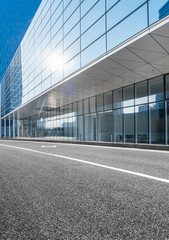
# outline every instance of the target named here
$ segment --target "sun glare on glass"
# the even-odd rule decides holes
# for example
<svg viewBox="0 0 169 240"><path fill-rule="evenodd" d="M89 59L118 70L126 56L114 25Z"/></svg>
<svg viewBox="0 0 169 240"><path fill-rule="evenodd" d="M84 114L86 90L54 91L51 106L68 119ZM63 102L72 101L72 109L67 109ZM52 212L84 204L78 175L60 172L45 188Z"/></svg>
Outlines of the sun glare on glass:
<svg viewBox="0 0 169 240"><path fill-rule="evenodd" d="M58 56L54 54L51 54L49 58L48 59L48 64L52 72L59 71L59 70L63 70L65 62L66 62L65 57L64 59L63 55Z"/></svg>

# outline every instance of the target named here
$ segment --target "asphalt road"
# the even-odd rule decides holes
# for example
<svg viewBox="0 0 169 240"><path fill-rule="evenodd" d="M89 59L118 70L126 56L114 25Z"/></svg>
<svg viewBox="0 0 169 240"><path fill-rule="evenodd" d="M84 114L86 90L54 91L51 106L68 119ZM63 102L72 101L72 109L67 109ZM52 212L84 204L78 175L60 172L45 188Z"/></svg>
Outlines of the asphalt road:
<svg viewBox="0 0 169 240"><path fill-rule="evenodd" d="M7 240L106 240L169 240L169 152L150 150L128 149L67 144L62 144L39 142L6 141L0 140L0 240Z"/></svg>

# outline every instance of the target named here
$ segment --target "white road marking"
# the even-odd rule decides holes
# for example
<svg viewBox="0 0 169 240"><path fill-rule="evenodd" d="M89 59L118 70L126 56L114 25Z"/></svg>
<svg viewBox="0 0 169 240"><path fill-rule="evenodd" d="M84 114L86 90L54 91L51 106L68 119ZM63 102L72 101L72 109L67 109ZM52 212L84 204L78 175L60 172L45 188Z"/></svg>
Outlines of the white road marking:
<svg viewBox="0 0 169 240"><path fill-rule="evenodd" d="M169 154L169 151L165 150L160 150L146 149L136 148L132 147L134 148L126 147L127 146L123 147L108 146L94 145L83 144L69 143L64 142L66 143L46 142L44 143L46 144L53 145L51 144L59 145L63 145L67 144L67 146L71 146L86 147L101 148L105 149L114 150L114 149L116 150L133 151L138 151L147 152L160 153L160 154L162 153ZM5 140L5 143L7 141L9 142L24 143L24 142L29 143L31 142L32 143L42 144L42 142L36 141L24 141L10 140ZM0 142L3 142L4 140L0 140Z"/></svg>
<svg viewBox="0 0 169 240"><path fill-rule="evenodd" d="M43 145L40 147L45 148L56 148L55 144L54 146L46 145L47 146Z"/></svg>
<svg viewBox="0 0 169 240"><path fill-rule="evenodd" d="M41 154L56 157L66 159L77 162L84 163L86 164L95 166L100 167L107 169L109 169L115 171L129 174L145 178L153 180L162 182L167 183L169 184L169 180L167 179L156 177L149 175L136 172L123 169L119 168L117 168L105 165L92 162L75 158L65 156L61 155L55 154L44 152L43 152L36 150L25 148L14 146L2 144L0 144L0 146L5 147L18 149L27 151Z"/></svg>

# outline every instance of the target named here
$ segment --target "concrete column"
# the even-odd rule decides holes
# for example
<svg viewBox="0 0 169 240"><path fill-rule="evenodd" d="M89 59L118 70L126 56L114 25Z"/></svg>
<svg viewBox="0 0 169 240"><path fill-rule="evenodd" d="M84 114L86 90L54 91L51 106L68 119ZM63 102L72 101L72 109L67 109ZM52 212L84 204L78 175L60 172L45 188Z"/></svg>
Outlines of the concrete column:
<svg viewBox="0 0 169 240"><path fill-rule="evenodd" d="M11 138L11 119L9 114L9 138Z"/></svg>
<svg viewBox="0 0 169 240"><path fill-rule="evenodd" d="M4 138L6 138L6 118L4 118Z"/></svg>
<svg viewBox="0 0 169 240"><path fill-rule="evenodd" d="M15 113L13 113L13 138L15 138Z"/></svg>

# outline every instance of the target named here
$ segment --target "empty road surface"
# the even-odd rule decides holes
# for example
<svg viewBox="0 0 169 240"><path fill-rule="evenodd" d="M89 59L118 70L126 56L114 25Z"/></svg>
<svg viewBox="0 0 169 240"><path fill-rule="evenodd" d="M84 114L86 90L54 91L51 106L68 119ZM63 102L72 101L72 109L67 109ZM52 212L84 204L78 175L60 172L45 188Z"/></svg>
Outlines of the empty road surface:
<svg viewBox="0 0 169 240"><path fill-rule="evenodd" d="M39 142L6 141L2 140L0 142L0 240L117 240L169 240L169 152L162 151L119 148L70 144Z"/></svg>

